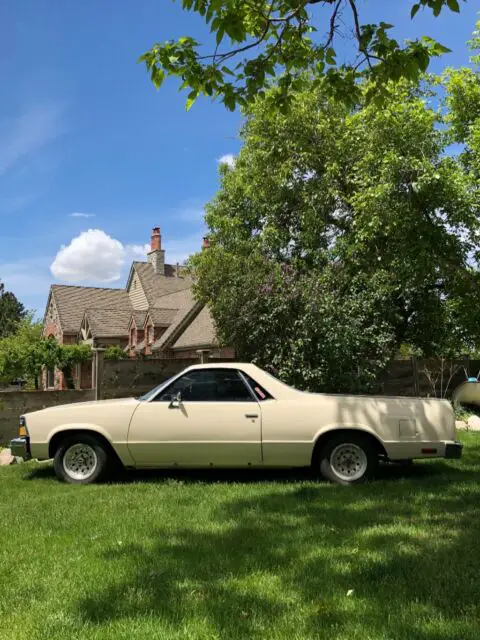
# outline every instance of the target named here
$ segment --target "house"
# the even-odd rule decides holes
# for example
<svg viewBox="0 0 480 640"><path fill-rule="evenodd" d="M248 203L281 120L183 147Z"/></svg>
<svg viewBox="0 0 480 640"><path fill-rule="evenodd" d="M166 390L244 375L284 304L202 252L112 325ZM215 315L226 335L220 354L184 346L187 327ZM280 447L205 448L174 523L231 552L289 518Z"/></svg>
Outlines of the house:
<svg viewBox="0 0 480 640"><path fill-rule="evenodd" d="M195 300L192 291L192 280L186 268L180 264L173 265L166 263L159 227L154 227L151 236L151 246L146 262L132 262L125 289L56 285L51 286L44 317L44 337L52 337L62 344L86 343L95 348L104 348L114 344L120 347L131 357L196 358L201 351L208 351L211 358L229 359L235 357L232 349L219 347L213 321L208 308ZM77 385L86 388L91 386L92 377L91 364L87 363L75 371ZM44 377L44 387L59 389L64 388L63 374L59 371L47 371ZM208 248L208 241L204 239L203 249Z"/></svg>

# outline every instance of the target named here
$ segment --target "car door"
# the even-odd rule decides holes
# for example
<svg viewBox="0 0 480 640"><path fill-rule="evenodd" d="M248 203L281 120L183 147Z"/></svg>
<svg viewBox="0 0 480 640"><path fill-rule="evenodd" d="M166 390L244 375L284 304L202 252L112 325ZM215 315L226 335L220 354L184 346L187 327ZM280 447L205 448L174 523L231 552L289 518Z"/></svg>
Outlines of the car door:
<svg viewBox="0 0 480 640"><path fill-rule="evenodd" d="M258 402L237 370L228 368L209 368L187 371L149 401L141 403L134 414L130 426L128 438L128 447L137 465L151 467L174 466L196 467L211 466L237 467L262 464L261 441L261 410ZM179 397L179 401L171 399Z"/></svg>

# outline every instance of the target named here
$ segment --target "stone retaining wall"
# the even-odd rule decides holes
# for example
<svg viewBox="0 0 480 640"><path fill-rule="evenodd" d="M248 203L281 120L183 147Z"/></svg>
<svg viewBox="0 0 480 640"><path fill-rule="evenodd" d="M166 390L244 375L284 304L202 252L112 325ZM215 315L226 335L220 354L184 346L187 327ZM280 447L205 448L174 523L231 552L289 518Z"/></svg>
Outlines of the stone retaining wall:
<svg viewBox="0 0 480 640"><path fill-rule="evenodd" d="M69 390L67 391L21 391L0 393L0 444L4 444L17 435L18 431L18 420L19 416L25 413L43 409L47 407L70 403L86 401L94 399L94 390Z"/></svg>

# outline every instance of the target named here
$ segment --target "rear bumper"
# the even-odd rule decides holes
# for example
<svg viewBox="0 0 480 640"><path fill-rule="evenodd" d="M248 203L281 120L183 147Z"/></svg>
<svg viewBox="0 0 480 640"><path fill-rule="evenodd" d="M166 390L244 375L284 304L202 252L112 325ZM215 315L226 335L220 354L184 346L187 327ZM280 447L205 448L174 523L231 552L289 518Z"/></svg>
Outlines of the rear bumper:
<svg viewBox="0 0 480 640"><path fill-rule="evenodd" d="M16 438L10 441L9 446L11 453L14 457L19 457L25 460L29 460L31 457L29 439L25 437L26 438Z"/></svg>
<svg viewBox="0 0 480 640"><path fill-rule="evenodd" d="M453 442L447 442L445 446L445 458L453 459L457 459L461 458L462 454L463 444L460 442L457 441Z"/></svg>

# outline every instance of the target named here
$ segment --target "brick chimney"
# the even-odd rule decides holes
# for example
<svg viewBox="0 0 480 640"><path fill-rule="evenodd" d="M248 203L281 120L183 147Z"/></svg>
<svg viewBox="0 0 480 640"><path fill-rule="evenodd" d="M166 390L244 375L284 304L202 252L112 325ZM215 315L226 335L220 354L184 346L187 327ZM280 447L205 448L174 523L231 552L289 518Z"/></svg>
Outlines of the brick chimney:
<svg viewBox="0 0 480 640"><path fill-rule="evenodd" d="M155 273L162 275L165 275L165 251L161 247L161 240L160 227L157 226L152 229L151 240L151 250L148 254L147 258L149 263L152 264Z"/></svg>
<svg viewBox="0 0 480 640"><path fill-rule="evenodd" d="M203 236L202 250L208 249L210 246L210 241L208 237L206 235L204 238Z"/></svg>

